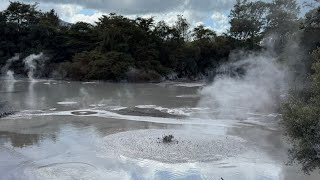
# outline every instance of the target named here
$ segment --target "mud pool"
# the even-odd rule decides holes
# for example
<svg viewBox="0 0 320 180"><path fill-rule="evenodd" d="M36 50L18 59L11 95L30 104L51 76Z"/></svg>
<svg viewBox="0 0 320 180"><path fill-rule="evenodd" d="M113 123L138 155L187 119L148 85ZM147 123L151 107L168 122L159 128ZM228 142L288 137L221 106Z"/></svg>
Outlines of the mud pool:
<svg viewBox="0 0 320 180"><path fill-rule="evenodd" d="M288 179L292 180L311 179L320 179L316 173L309 176L303 175L298 165L287 166L287 145L278 124L280 115L273 111L259 112L247 110L238 118L226 116L215 116L216 110L202 102L212 100L199 92L205 87L205 83L178 83L170 82L155 84L138 84L91 82L75 82L44 80L32 82L23 79L13 81L0 80L0 94L1 102L9 104L15 113L4 117L0 119L0 179L137 179L220 179L231 180L248 179L269 180ZM162 137L170 134L174 136L173 142L165 144L161 141ZM245 107L233 107L240 109Z"/></svg>

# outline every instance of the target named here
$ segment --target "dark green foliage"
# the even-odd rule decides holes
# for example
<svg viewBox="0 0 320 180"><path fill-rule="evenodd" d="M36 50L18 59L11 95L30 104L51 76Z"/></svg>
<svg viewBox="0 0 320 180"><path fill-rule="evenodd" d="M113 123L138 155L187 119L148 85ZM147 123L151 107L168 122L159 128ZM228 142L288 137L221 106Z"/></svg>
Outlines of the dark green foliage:
<svg viewBox="0 0 320 180"><path fill-rule="evenodd" d="M296 0L275 0L270 4L268 6L269 12L266 17L267 22L266 20L267 25L265 29L265 33L266 35L270 35L275 37L274 48L274 50L278 53L284 52L287 45L291 43L290 40L298 37L299 35L299 26L300 22L298 18L298 15L300 11L300 7L298 5Z"/></svg>
<svg viewBox="0 0 320 180"><path fill-rule="evenodd" d="M320 167L320 100L320 48L319 48L313 52L314 62L312 66L314 73L312 76L312 83L311 90L308 95L298 96L293 97L286 102L283 106L283 124L286 131L287 135L291 138L293 146L289 153L292 161L297 161L302 164L304 172L308 173Z"/></svg>
<svg viewBox="0 0 320 180"><path fill-rule="evenodd" d="M70 63L63 64L67 69L67 77L74 79L83 80L120 80L125 78L125 73L130 69L128 68L133 66L133 58L129 55L124 53L113 51L106 53L101 53L95 50L89 52L85 51L81 53L77 53L73 58L73 61Z"/></svg>
<svg viewBox="0 0 320 180"><path fill-rule="evenodd" d="M275 28L281 29L278 20L269 12L278 13L284 11L290 17L287 21L295 25L295 18L288 11L295 9L294 0L278 0L271 3L257 2L238 1L231 13L231 26L229 34L218 35L213 31L202 26L198 26L190 31L190 25L184 17L179 15L175 23L171 27L163 21L156 23L153 18L140 18L132 19L113 13L100 17L96 24L90 24L83 22L78 22L74 24L64 25L54 10L47 12L42 12L37 9L37 4L25 4L18 2L11 2L8 8L0 13L0 69L6 61L17 53L21 55L20 61L14 62L11 68L18 74L26 74L22 59L30 54L42 52L48 57L43 67L42 72L37 74L38 77L46 78L53 77L66 77L79 80L90 79L111 80L118 81L122 80L137 81L160 81L172 75L178 78L196 79L212 77L216 68L227 60L230 52L235 49L241 49L256 50L261 48L259 43L268 28ZM275 5L281 5L278 9ZM270 27L266 22L270 22Z"/></svg>
<svg viewBox="0 0 320 180"><path fill-rule="evenodd" d="M299 24L298 20L298 16L300 8L295 0L275 0L270 4L268 5L270 13L266 16L267 21L266 32L267 33L276 33L280 36L285 37L292 33L296 31Z"/></svg>
<svg viewBox="0 0 320 180"><path fill-rule="evenodd" d="M266 26L266 20L267 12L269 4L261 1L251 2L244 0L237 0L237 2L234 6L234 9L231 10L230 17L231 18L230 23L230 28L229 32L232 37L238 40L239 46L243 46L246 48L252 49L257 47L259 42L262 40L265 26Z"/></svg>
<svg viewBox="0 0 320 180"><path fill-rule="evenodd" d="M300 33L303 40L300 45L304 48L305 52L301 62L299 63L299 67L293 67L296 73L302 80L298 81L298 86L303 88L293 88L290 98L283 104L282 108L283 118L282 123L286 133L290 139L293 146L292 147L289 152L290 160L302 164L302 169L307 173L320 168L320 90L320 49L318 48L320 41L320 7L317 7L306 14L306 16L302 24ZM285 36L290 37L290 31L293 30L288 27L296 26L291 21L291 25L287 23L290 26L286 27L280 23L286 23L282 21L295 17L292 13L288 13L283 15L287 19L278 19L279 30L283 31ZM295 12L297 8L293 1L286 6L289 9L294 9L289 11L290 12Z"/></svg>
<svg viewBox="0 0 320 180"><path fill-rule="evenodd" d="M16 74L26 74L22 60L25 57L33 53L43 52L48 58L43 67L43 72L36 75L43 78L53 77L66 77L79 80L90 79L108 80L151 81L160 81L171 74L175 74L181 78L197 79L206 75L217 67L220 60L225 60L234 46L230 45L227 35L217 36L215 32L199 25L191 33L189 24L183 16L178 16L175 25L169 26L164 21L155 23L153 18L142 18L130 19L114 13L102 16L94 25L82 22L78 22L69 26L63 25L54 10L43 12L37 10L37 4L30 5L17 2L11 2L8 8L0 13L0 68L16 53L20 53L21 59L8 68L13 69Z"/></svg>
<svg viewBox="0 0 320 180"><path fill-rule="evenodd" d="M207 29L202 25L198 25L200 26L195 27L192 34L194 38L195 41L200 41L209 43L210 42L214 41L215 37L216 37L216 33L213 31L209 29Z"/></svg>

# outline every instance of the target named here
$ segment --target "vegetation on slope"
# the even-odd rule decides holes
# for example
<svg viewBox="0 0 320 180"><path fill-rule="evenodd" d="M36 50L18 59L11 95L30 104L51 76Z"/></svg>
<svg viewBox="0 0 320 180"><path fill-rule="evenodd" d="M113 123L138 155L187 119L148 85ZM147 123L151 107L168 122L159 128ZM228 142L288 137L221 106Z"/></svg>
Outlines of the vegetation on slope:
<svg viewBox="0 0 320 180"><path fill-rule="evenodd" d="M66 78L78 80L108 80L119 81L123 80L134 81L156 81L167 79L183 78L196 80L205 77L214 76L216 67L228 60L229 53L233 50L257 50L261 49L260 43L264 36L271 33L284 34L290 33L297 24L298 6L294 0L277 0L268 4L262 1L250 2L244 0L238 0L230 14L230 28L228 32L220 35L202 25L192 28L183 16L177 16L176 22L170 26L165 21L155 22L153 18L141 18L131 19L114 13L103 15L94 25L83 22L78 22L74 24L67 24L61 21L55 11L43 12L37 9L37 4L26 4L19 2L11 2L7 9L0 13L0 67L3 67L8 59L19 53L21 60L13 62L9 69L14 70L15 74L27 75L22 59L28 55L42 52L48 57L46 61L37 64L38 68L34 75L40 78Z"/></svg>

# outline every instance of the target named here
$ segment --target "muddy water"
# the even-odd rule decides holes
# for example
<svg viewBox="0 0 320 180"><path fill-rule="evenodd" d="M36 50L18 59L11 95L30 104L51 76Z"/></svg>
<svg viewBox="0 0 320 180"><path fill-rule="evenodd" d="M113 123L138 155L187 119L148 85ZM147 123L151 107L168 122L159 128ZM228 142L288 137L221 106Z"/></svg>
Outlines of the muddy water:
<svg viewBox="0 0 320 180"><path fill-rule="evenodd" d="M297 165L287 166L286 152L288 147L278 128L278 115L274 112L263 113L247 112L248 118L222 119L212 118L215 110L207 107L198 107L198 101L207 97L201 97L199 92L205 84L199 83L119 84L96 82L82 82L48 81L29 82L25 80L19 80L15 82L2 80L0 84L0 95L1 101L6 101L18 111L16 114L0 119L0 179L222 179L276 179L320 179L319 175L304 176ZM170 143L162 143L162 136L170 134L174 135L174 141Z"/></svg>

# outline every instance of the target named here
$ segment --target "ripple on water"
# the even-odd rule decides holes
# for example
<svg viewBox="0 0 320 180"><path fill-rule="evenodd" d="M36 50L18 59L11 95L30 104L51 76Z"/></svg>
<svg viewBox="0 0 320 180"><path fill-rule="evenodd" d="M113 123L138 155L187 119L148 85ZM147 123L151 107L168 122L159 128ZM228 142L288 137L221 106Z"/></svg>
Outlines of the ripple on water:
<svg viewBox="0 0 320 180"><path fill-rule="evenodd" d="M64 163L56 163L43 166L39 167L35 170L36 172L36 179L72 179L75 177L79 177L79 179L91 179L96 171L98 171L96 167L90 164L78 162L66 162Z"/></svg>
<svg viewBox="0 0 320 180"><path fill-rule="evenodd" d="M204 162L221 160L230 157L234 157L245 152L247 142L241 138L233 136L196 133L192 133L185 130L161 130L149 129L147 130L128 131L110 135L104 138L104 149L107 151L111 151L116 154L133 158L138 158L154 160L162 162L174 163L193 162ZM170 143L162 143L162 137L170 134L174 135L174 141Z"/></svg>

